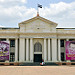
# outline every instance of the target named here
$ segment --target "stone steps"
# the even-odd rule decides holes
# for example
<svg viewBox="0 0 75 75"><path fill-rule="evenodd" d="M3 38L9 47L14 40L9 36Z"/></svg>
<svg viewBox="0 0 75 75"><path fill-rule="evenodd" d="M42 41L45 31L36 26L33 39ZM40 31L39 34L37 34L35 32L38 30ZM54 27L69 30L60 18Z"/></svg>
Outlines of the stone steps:
<svg viewBox="0 0 75 75"><path fill-rule="evenodd" d="M33 63L22 63L18 65L20 66L40 66L40 62L37 62ZM42 66L57 66L59 65L54 62L49 62L51 63L46 63Z"/></svg>

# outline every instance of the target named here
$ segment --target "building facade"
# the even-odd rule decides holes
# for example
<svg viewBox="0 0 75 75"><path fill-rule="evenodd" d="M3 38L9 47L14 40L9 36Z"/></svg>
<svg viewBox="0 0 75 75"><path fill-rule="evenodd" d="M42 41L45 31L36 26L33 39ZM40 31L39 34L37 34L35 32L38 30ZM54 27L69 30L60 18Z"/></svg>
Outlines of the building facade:
<svg viewBox="0 0 75 75"><path fill-rule="evenodd" d="M64 28L55 28L57 27L57 23L55 23L46 19L39 16L39 15L35 17L23 22L19 23L19 28L0 28L0 41L10 41L10 54L9 56L10 60L8 61L13 62L40 62L43 58L45 62L51 62L66 61L65 48L65 42L71 40L69 41L74 41L75 39L75 31L74 29L66 28L68 29Z"/></svg>

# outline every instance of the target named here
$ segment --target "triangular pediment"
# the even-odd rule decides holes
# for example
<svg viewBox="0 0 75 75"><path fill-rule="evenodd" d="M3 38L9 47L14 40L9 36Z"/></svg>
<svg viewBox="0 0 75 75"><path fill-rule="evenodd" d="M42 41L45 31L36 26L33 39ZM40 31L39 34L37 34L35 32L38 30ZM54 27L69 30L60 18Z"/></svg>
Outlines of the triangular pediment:
<svg viewBox="0 0 75 75"><path fill-rule="evenodd" d="M24 21L20 23L19 22L20 31L23 32L47 32L56 31L56 29L57 23L51 21L39 16L35 16L37 17L34 17L28 20Z"/></svg>
<svg viewBox="0 0 75 75"><path fill-rule="evenodd" d="M48 23L52 25L56 25L57 27L58 24L54 22L51 21L39 16L35 16L37 17L34 17L28 20L24 21L20 23L19 22L19 26L21 24L26 24L32 22L36 20L40 20L44 22Z"/></svg>

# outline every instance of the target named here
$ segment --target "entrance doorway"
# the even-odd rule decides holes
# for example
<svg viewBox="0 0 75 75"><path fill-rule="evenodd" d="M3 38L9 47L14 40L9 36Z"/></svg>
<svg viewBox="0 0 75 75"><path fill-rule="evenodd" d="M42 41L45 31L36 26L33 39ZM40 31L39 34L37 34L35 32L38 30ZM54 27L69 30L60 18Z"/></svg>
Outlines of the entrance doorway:
<svg viewBox="0 0 75 75"><path fill-rule="evenodd" d="M40 42L36 42L34 45L34 54L35 52L34 57L34 62L42 62L42 50L42 46ZM40 52L41 54L39 54Z"/></svg>
<svg viewBox="0 0 75 75"><path fill-rule="evenodd" d="M42 54L34 54L34 62L42 62Z"/></svg>

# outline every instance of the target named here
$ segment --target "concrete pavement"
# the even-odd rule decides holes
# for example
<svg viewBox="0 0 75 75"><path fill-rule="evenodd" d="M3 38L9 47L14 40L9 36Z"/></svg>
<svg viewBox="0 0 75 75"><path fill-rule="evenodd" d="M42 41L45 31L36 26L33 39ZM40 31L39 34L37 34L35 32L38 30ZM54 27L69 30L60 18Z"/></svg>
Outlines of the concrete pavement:
<svg viewBox="0 0 75 75"><path fill-rule="evenodd" d="M75 75L75 66L0 66L0 75Z"/></svg>

